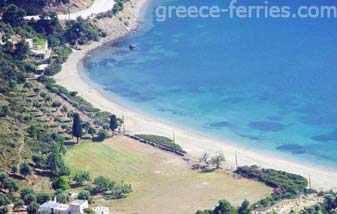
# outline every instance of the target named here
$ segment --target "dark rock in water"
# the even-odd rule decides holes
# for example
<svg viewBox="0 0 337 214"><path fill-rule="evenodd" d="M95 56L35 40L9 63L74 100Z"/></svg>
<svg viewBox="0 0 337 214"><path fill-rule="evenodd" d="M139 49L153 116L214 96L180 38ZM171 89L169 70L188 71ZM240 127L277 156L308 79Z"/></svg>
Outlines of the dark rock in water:
<svg viewBox="0 0 337 214"><path fill-rule="evenodd" d="M302 154L306 153L305 148L304 149L301 145L295 144L283 144L285 145L278 146L276 149L278 150L290 152L293 154Z"/></svg>
<svg viewBox="0 0 337 214"><path fill-rule="evenodd" d="M239 136L246 138L250 140L252 140L256 141L260 140L260 138L256 136L243 134L239 134Z"/></svg>
<svg viewBox="0 0 337 214"><path fill-rule="evenodd" d="M221 121L219 122L210 123L208 126L208 127L213 128L222 128L227 126L230 124L226 121Z"/></svg>
<svg viewBox="0 0 337 214"><path fill-rule="evenodd" d="M254 122L250 122L249 126L254 129L267 132L274 132L283 130L286 127L283 124L275 122L263 121L252 121Z"/></svg>
<svg viewBox="0 0 337 214"><path fill-rule="evenodd" d="M333 141L337 141L337 129L332 132L328 134L324 135L319 135L311 137L311 139L312 139L316 141L324 142Z"/></svg>
<svg viewBox="0 0 337 214"><path fill-rule="evenodd" d="M131 44L129 44L129 50L131 50L131 51L135 49L137 47L135 45Z"/></svg>

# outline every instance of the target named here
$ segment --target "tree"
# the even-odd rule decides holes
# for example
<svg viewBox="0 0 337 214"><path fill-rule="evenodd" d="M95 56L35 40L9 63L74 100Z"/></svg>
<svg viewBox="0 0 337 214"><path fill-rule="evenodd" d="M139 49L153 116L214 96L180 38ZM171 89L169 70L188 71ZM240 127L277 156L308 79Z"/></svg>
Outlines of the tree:
<svg viewBox="0 0 337 214"><path fill-rule="evenodd" d="M2 206L4 207L0 207L0 214L8 214L9 212L9 210L7 206Z"/></svg>
<svg viewBox="0 0 337 214"><path fill-rule="evenodd" d="M213 213L218 214L237 214L237 212L236 208L231 205L227 200L220 200L219 203L219 205L215 207L214 211L213 212Z"/></svg>
<svg viewBox="0 0 337 214"><path fill-rule="evenodd" d="M36 95L38 95L40 93L41 89L39 87L35 87L33 90Z"/></svg>
<svg viewBox="0 0 337 214"><path fill-rule="evenodd" d="M103 129L100 129L96 138L95 141L99 141L100 142L105 140L108 136L109 135L107 131Z"/></svg>
<svg viewBox="0 0 337 214"><path fill-rule="evenodd" d="M20 166L20 175L21 173L24 177L25 179L27 175L31 175L32 173L32 168L28 165L30 164L24 163L23 162Z"/></svg>
<svg viewBox="0 0 337 214"><path fill-rule="evenodd" d="M69 201L69 197L68 194L64 193L63 191L59 189L59 190L56 191L54 195L55 196L57 201L60 203L67 203Z"/></svg>
<svg viewBox="0 0 337 214"><path fill-rule="evenodd" d="M73 176L73 179L76 183L77 185L81 186L85 183L83 182L89 181L91 180L90 175L88 171L81 171L77 173Z"/></svg>
<svg viewBox="0 0 337 214"><path fill-rule="evenodd" d="M200 162L204 162L208 167L209 165L209 157L208 153L204 153L200 159Z"/></svg>
<svg viewBox="0 0 337 214"><path fill-rule="evenodd" d="M56 101L52 103L52 107L57 109L63 104L57 101Z"/></svg>
<svg viewBox="0 0 337 214"><path fill-rule="evenodd" d="M5 117L8 115L9 115L10 109L7 105L3 105L5 106L2 106L2 112Z"/></svg>
<svg viewBox="0 0 337 214"><path fill-rule="evenodd" d="M35 194L34 190L30 188L26 187L22 189L20 194L20 198L23 199L24 199L25 196L29 194Z"/></svg>
<svg viewBox="0 0 337 214"><path fill-rule="evenodd" d="M25 14L25 11L21 9L19 9L16 5L12 4L11 4L4 8L3 9L2 20L6 23L10 24L11 26L16 27L24 24L25 22L24 18Z"/></svg>
<svg viewBox="0 0 337 214"><path fill-rule="evenodd" d="M33 88L33 84L30 82L26 82L23 87L29 89L29 90Z"/></svg>
<svg viewBox="0 0 337 214"><path fill-rule="evenodd" d="M39 208L39 204L35 203L37 202L33 202L29 204L27 208L27 213L30 214L37 214Z"/></svg>
<svg viewBox="0 0 337 214"><path fill-rule="evenodd" d="M8 205L10 202L6 195L5 194L0 192L0 207L3 206Z"/></svg>
<svg viewBox="0 0 337 214"><path fill-rule="evenodd" d="M5 189L9 189L8 190L10 193L15 192L18 190L18 186L14 180L8 177L4 179L3 179L2 183L2 187Z"/></svg>
<svg viewBox="0 0 337 214"><path fill-rule="evenodd" d="M36 196L37 203L42 204L50 200L51 198L49 194L47 193L37 193Z"/></svg>
<svg viewBox="0 0 337 214"><path fill-rule="evenodd" d="M83 133L82 132L81 119L79 114L78 113L74 113L73 118L74 116L72 131L73 136L77 138L77 143L79 142L79 138L82 137Z"/></svg>
<svg viewBox="0 0 337 214"><path fill-rule="evenodd" d="M64 145L60 145L60 143L55 143L53 146L52 151L48 156L47 160L47 164L52 173L56 176L61 176L68 175L70 174L70 170L66 165L62 156L62 154L64 154L62 150L63 146Z"/></svg>
<svg viewBox="0 0 337 214"><path fill-rule="evenodd" d="M18 169L17 165L12 165L11 168L11 173L15 175L18 171Z"/></svg>
<svg viewBox="0 0 337 214"><path fill-rule="evenodd" d="M24 206L24 201L22 199L18 198L17 198L14 203L14 209L16 209Z"/></svg>
<svg viewBox="0 0 337 214"><path fill-rule="evenodd" d="M110 118L109 127L112 131L112 135L114 135L114 131L118 128L118 124L117 117L114 115L113 114Z"/></svg>
<svg viewBox="0 0 337 214"><path fill-rule="evenodd" d="M249 201L248 200L244 200L238 210L238 214L251 214L251 210L249 205Z"/></svg>
<svg viewBox="0 0 337 214"><path fill-rule="evenodd" d="M33 193L28 193L30 194L26 194L23 199L24 203L27 205L33 202L36 202L37 200L36 195Z"/></svg>
<svg viewBox="0 0 337 214"><path fill-rule="evenodd" d="M83 191L81 191L78 195L78 199L85 200L86 200L90 203L92 203L92 199L89 191L85 190Z"/></svg>
<svg viewBox="0 0 337 214"><path fill-rule="evenodd" d="M114 186L114 182L110 181L108 178L101 176L100 176L96 178L95 179L94 181L95 187L94 189L95 193L100 193L104 192L108 190Z"/></svg>
<svg viewBox="0 0 337 214"><path fill-rule="evenodd" d="M88 214L95 214L95 211L91 208L86 208L82 210L85 212L83 213Z"/></svg>
<svg viewBox="0 0 337 214"><path fill-rule="evenodd" d="M22 40L15 45L15 50L13 51L13 55L14 59L21 60L25 59L27 56L30 50L30 49L27 43L23 40Z"/></svg>
<svg viewBox="0 0 337 214"><path fill-rule="evenodd" d="M93 138L96 133L96 129L92 128L94 127L89 127L88 131L88 135L89 133L92 137Z"/></svg>
<svg viewBox="0 0 337 214"><path fill-rule="evenodd" d="M120 199L125 197L125 194L130 193L132 190L132 188L130 184L124 183L122 180L122 182L113 186L113 188L111 188L112 192L114 196L114 198L119 199Z"/></svg>
<svg viewBox="0 0 337 214"><path fill-rule="evenodd" d="M223 154L221 153L219 153L215 155L211 160L212 164L218 169L220 168L221 164L221 163L225 161L225 158Z"/></svg>
<svg viewBox="0 0 337 214"><path fill-rule="evenodd" d="M67 177L63 176L59 177L58 177L53 180L52 185L53 189L58 190L58 189L65 190L69 189L70 188Z"/></svg>
<svg viewBox="0 0 337 214"><path fill-rule="evenodd" d="M46 161L43 155L38 154L34 154L32 157L33 162L35 163L36 167L43 167L46 163Z"/></svg>

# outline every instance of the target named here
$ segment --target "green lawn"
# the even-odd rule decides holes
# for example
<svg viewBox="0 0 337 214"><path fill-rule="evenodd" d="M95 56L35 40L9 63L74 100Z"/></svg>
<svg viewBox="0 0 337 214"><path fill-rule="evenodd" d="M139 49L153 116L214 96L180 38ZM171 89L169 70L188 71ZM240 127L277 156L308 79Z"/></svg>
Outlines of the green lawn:
<svg viewBox="0 0 337 214"><path fill-rule="evenodd" d="M118 213L160 213L162 209L171 210L164 213L193 213L198 209L213 208L218 200L225 198L235 204L239 204L246 198L251 201L255 201L270 193L271 189L260 183L245 179L237 179L223 171L218 171L210 173L201 173L190 169L190 164L183 161L181 157L172 154L138 142L130 140L124 137L118 137L107 142L99 143L86 142L69 149L66 156L66 161L74 171L79 170L87 170L91 173L92 177L103 175L118 181L123 180L132 184L133 190L126 199L114 201L105 201L99 197L94 200L98 203L111 207L111 211Z"/></svg>

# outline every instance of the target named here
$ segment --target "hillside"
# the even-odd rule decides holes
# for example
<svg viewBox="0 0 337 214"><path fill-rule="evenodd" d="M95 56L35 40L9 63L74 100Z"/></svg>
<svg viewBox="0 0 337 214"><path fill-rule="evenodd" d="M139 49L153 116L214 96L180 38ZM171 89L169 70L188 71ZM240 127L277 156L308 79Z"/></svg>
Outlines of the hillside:
<svg viewBox="0 0 337 214"><path fill-rule="evenodd" d="M70 12L74 12L82 10L87 8L92 4L94 0L27 0L23 1L19 0L1 0L0 3L0 8L5 7L5 6L10 4L14 4L21 8L25 9L27 15L33 15L41 13L43 11L53 11L59 13L67 13L70 9Z"/></svg>

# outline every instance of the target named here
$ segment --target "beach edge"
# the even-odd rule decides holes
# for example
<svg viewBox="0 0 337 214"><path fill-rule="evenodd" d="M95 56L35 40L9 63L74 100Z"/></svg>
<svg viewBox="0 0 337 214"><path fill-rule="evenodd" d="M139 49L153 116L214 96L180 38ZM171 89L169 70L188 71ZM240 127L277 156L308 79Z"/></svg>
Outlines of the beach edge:
<svg viewBox="0 0 337 214"><path fill-rule="evenodd" d="M62 70L53 77L57 83L71 91L77 91L79 95L96 107L102 110L111 112L120 117L124 115L126 127L126 131L131 134L139 133L146 134L154 134L172 137L173 129L175 133L176 142L186 150L190 156L198 157L205 152L212 154L218 152L222 152L226 157L227 163L227 167L234 169L235 165L235 153L238 157L239 165L258 165L262 167L282 170L301 175L307 178L310 176L313 187L318 190L324 190L337 189L337 181L333 178L337 178L337 170L326 168L312 164L283 159L264 152L256 151L252 149L247 149L233 143L210 138L199 133L161 121L157 118L133 110L109 98L103 93L92 83L84 78L81 74L82 60L95 49L107 43L110 43L126 36L136 30L139 25L143 9L148 5L150 0L140 0L136 2L131 1L125 4L125 9L111 19L111 26L106 26L115 30L109 33L107 37L102 39L98 42L94 42L88 45L81 47L81 49L70 54L69 58L62 66ZM127 28L122 20L127 18L129 23Z"/></svg>

